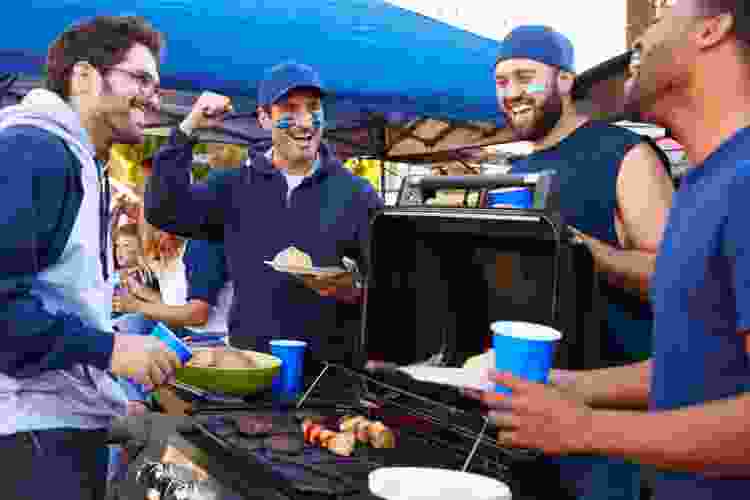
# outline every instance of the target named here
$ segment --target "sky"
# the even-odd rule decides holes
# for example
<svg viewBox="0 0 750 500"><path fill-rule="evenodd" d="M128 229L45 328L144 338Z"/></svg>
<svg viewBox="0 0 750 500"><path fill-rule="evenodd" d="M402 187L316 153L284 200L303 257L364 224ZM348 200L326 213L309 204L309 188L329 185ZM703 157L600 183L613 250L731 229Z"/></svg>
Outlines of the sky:
<svg viewBox="0 0 750 500"><path fill-rule="evenodd" d="M572 40L576 53L576 70L580 73L626 50L626 0L521 0L517 1L501 0L386 0L390 3L492 39L500 40L514 27L524 24L545 24L568 36Z"/></svg>

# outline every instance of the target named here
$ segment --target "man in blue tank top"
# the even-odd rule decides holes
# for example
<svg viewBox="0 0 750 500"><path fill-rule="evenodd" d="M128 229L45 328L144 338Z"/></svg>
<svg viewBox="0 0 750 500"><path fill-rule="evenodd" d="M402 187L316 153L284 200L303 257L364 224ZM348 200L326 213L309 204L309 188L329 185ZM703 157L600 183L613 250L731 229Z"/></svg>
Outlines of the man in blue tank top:
<svg viewBox="0 0 750 500"><path fill-rule="evenodd" d="M495 68L495 79L499 105L509 127L515 131L517 138L533 143L533 153L513 164L512 173L530 173L551 169L557 171L560 181L560 209L566 223L577 229L591 251L599 274L606 307L607 330L603 333L604 358L609 366L645 360L650 356L652 317L647 299L649 284L657 247L660 243L673 192L668 170L650 144L641 136L621 127L591 120L577 111L571 95L574 79L574 48L566 37L545 26L523 26L513 30L503 42ZM637 466L613 460L583 457L574 460L566 458L560 461L561 475L573 483L579 499L636 499L641 491Z"/></svg>
<svg viewBox="0 0 750 500"><path fill-rule="evenodd" d="M508 399L487 393L483 398L491 405L505 410L492 415L502 429L497 437L504 445L540 448L548 453L567 454L593 453L625 457L660 468L655 482L655 500L704 500L724 498L746 498L750 489L750 394L750 362L748 358L750 322L750 237L744 217L750 190L750 7L745 0L677 0L639 40L640 66L627 85L629 105L647 120L670 128L696 167L686 175L674 200L651 282L654 313L654 351L652 360L627 366L580 373L556 372L553 378L558 388L529 383L501 373L491 377L514 392ZM650 412L608 410L649 404Z"/></svg>

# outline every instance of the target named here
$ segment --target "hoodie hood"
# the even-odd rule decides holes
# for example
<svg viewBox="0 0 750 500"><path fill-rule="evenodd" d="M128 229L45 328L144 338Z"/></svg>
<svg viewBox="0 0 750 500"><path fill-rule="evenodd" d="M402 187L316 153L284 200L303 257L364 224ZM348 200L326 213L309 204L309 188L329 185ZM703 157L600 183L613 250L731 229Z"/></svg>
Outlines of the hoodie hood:
<svg viewBox="0 0 750 500"><path fill-rule="evenodd" d="M72 142L81 149L88 152L93 158L95 150L87 132L81 124L80 118L76 111L65 101L55 93L45 89L36 88L30 91L19 104L0 109L0 129L21 123L34 125L42 127L59 136L67 142Z"/></svg>
<svg viewBox="0 0 750 500"><path fill-rule="evenodd" d="M29 279L31 295L40 301L51 316L60 313L75 317L85 324L104 332L111 331L112 283L105 280L102 259L109 266L112 262L108 238L102 238L102 195L94 148L77 112L59 96L47 90L34 89L19 104L0 110L0 129L21 126L35 127L61 138L81 166L80 177L83 194L62 255ZM0 414L7 416L0 424L0 436L34 430L60 428L93 429L106 428L113 418L126 416L127 400L121 388L111 374L92 366L77 364L66 370L49 370L36 377L16 378L0 373ZM102 250L100 245L104 242L107 246Z"/></svg>

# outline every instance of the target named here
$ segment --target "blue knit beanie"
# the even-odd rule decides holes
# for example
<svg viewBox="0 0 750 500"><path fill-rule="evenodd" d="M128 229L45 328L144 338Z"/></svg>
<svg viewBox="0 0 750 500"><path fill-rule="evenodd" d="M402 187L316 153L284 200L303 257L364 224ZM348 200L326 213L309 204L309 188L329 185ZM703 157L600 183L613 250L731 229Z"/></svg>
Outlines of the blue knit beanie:
<svg viewBox="0 0 750 500"><path fill-rule="evenodd" d="M502 42L496 64L502 61L510 59L528 59L543 63L569 72L574 73L574 50L571 41L563 35L546 26L529 25L515 28Z"/></svg>

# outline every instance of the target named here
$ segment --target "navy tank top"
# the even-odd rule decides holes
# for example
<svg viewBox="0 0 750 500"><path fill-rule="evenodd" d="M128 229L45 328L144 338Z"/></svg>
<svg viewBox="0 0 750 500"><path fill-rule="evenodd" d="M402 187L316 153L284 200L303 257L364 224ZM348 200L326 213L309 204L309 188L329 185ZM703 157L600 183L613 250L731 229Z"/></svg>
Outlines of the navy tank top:
<svg viewBox="0 0 750 500"><path fill-rule="evenodd" d="M643 137L622 127L598 121L589 121L551 148L536 152L513 163L511 173L533 173L545 170L556 170L560 181L560 211L566 223L589 235L616 247L621 247L616 234L614 218L618 208L616 192L617 179L621 163L627 153L635 146L647 140ZM650 305L635 295L613 286L602 277L600 287L606 306L607 335L603 340L605 362L610 365L643 360L649 357L652 349L651 334L653 318Z"/></svg>

